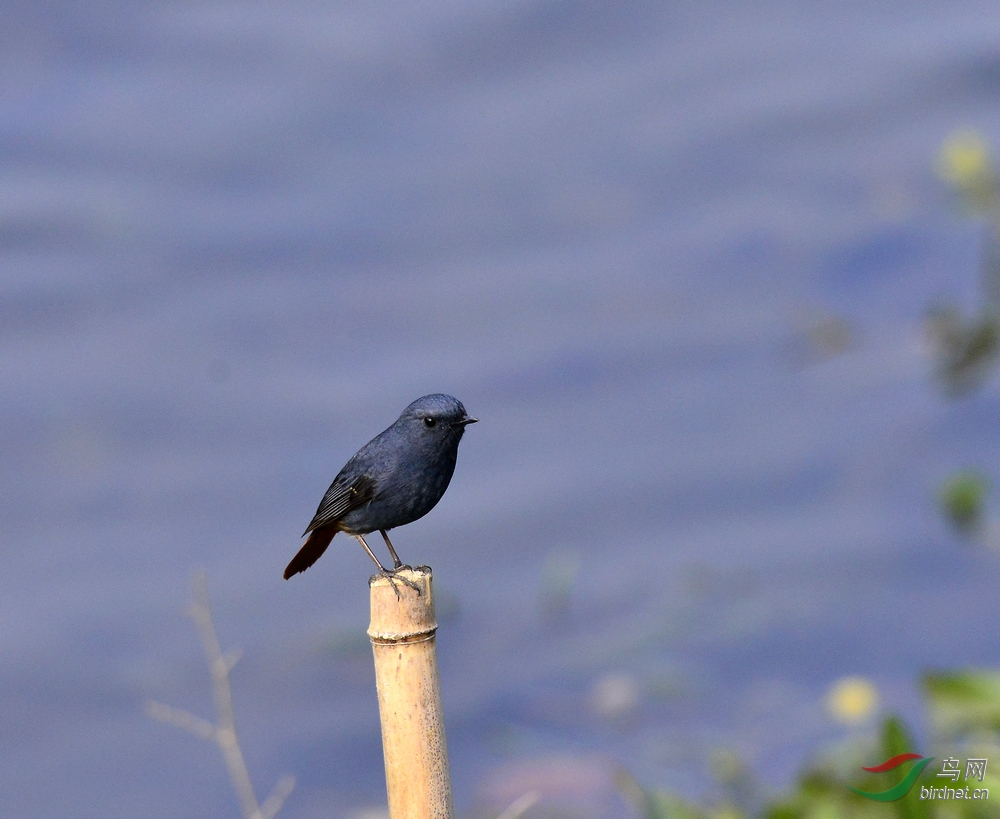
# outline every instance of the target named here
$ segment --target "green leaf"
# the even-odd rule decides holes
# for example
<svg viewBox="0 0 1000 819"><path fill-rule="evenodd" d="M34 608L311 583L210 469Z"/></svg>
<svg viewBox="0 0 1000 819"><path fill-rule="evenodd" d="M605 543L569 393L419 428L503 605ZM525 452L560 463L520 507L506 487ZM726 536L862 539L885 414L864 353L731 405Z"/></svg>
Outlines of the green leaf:
<svg viewBox="0 0 1000 819"><path fill-rule="evenodd" d="M930 713L932 723L936 731L946 739L977 731L991 731L1000 729L1000 672L967 670L956 672L941 672L925 674L922 682Z"/></svg>

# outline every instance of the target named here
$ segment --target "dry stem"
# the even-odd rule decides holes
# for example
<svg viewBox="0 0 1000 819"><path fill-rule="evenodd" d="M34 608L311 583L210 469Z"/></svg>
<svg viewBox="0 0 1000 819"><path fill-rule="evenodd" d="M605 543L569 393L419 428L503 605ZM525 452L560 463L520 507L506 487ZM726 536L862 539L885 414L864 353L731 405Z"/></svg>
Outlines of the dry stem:
<svg viewBox="0 0 1000 819"><path fill-rule="evenodd" d="M295 777L288 775L282 776L263 804L258 804L236 733L232 694L229 675L239 658L239 651L222 652L209 603L206 573L198 570L193 577L193 602L187 611L195 623L202 642L212 681L213 695L217 712L217 725L183 710L148 700L145 708L147 715L160 721L172 724L188 731L203 739L215 742L221 751L245 819L273 819L294 787Z"/></svg>

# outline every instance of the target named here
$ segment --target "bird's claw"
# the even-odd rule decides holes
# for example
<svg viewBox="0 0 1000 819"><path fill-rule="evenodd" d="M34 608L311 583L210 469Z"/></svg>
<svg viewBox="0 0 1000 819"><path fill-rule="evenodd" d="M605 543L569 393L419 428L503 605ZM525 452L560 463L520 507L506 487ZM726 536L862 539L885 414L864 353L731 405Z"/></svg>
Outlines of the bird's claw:
<svg viewBox="0 0 1000 819"><path fill-rule="evenodd" d="M421 593L419 586L407 577L399 576L398 573L403 570L407 570L412 571L412 567L405 564L401 564L391 569L392 570L380 568L379 574L373 576L372 580L378 576L384 577L389 583L396 595L397 601L401 599L400 593L395 581L399 581L414 590L419 597Z"/></svg>

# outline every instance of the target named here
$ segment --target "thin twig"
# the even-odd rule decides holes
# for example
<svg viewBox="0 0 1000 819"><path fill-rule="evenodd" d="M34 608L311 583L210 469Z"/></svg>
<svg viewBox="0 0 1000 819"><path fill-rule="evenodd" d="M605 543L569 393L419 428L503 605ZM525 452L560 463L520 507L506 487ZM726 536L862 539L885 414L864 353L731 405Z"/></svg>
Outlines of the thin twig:
<svg viewBox="0 0 1000 819"><path fill-rule="evenodd" d="M263 819L272 819L280 810L284 802L294 788L296 780L294 776L286 775L279 779L272 792L260 807L260 814Z"/></svg>
<svg viewBox="0 0 1000 819"><path fill-rule="evenodd" d="M213 696L217 713L217 725L185 711L153 701L146 702L145 712L152 718L180 727L204 739L215 742L222 752L229 775L239 800L244 819L273 819L294 787L296 779L289 775L283 776L263 804L258 803L237 737L231 688L229 674L241 655L239 651L222 652L213 620L209 601L206 573L198 570L193 577L193 601L188 611L195 623L203 646L212 681Z"/></svg>
<svg viewBox="0 0 1000 819"><path fill-rule="evenodd" d="M536 791L530 790L518 798L499 814L498 819L518 819L528 810L540 801L541 795Z"/></svg>
<svg viewBox="0 0 1000 819"><path fill-rule="evenodd" d="M146 703L145 710L148 716L189 731L199 737L209 741L216 741L217 730L215 725L180 709L176 709L161 703L151 700Z"/></svg>

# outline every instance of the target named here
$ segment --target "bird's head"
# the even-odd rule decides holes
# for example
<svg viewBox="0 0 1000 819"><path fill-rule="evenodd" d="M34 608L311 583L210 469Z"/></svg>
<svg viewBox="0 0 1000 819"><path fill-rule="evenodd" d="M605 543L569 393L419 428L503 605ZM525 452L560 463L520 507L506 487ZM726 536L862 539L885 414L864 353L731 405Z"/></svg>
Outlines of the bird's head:
<svg viewBox="0 0 1000 819"><path fill-rule="evenodd" d="M443 394L432 394L421 397L409 405L398 419L412 429L419 429L421 438L446 441L454 435L456 440L461 438L467 425L475 423L479 420L469 416L461 402L451 396Z"/></svg>

